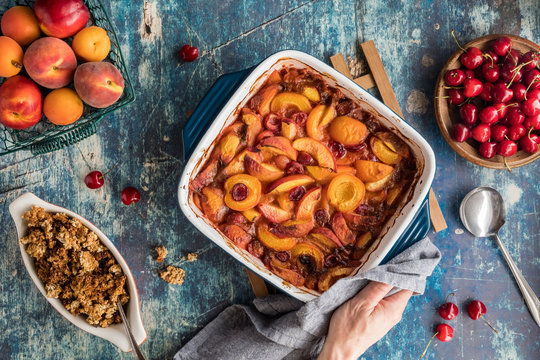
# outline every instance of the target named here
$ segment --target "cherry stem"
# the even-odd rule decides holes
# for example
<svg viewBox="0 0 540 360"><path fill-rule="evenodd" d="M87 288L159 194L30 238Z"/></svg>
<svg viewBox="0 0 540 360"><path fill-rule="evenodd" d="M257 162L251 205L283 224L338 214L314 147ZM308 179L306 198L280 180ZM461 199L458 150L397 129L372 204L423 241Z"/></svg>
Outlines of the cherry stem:
<svg viewBox="0 0 540 360"><path fill-rule="evenodd" d="M482 320L496 333L498 333L498 332L483 316L482 314L481 316Z"/></svg>
<svg viewBox="0 0 540 360"><path fill-rule="evenodd" d="M425 355L431 343L435 336L436 336L440 333L438 332L436 332L431 338L426 347L424 351L420 357L421 358L423 358Z"/></svg>
<svg viewBox="0 0 540 360"><path fill-rule="evenodd" d="M442 87L445 89L464 89L464 87L457 87L447 86Z"/></svg>
<svg viewBox="0 0 540 360"><path fill-rule="evenodd" d="M466 52L466 51L459 43L455 35L454 30L453 28L451 31L452 36L454 39L459 48L463 51Z"/></svg>
<svg viewBox="0 0 540 360"><path fill-rule="evenodd" d="M531 81L529 85L527 86L526 91L524 97L525 100L527 100L527 94L529 90L533 84L535 82L536 78L532 81Z"/></svg>
<svg viewBox="0 0 540 360"><path fill-rule="evenodd" d="M102 178L106 175L115 168L116 168L119 162L118 160L113 166L99 177L99 179L104 179Z"/></svg>
<svg viewBox="0 0 540 360"><path fill-rule="evenodd" d="M521 64L513 69L511 72L515 73L514 74L511 80L507 86L507 88L510 88L514 80L517 75L518 71L525 66L532 62L532 60L526 63Z"/></svg>
<svg viewBox="0 0 540 360"><path fill-rule="evenodd" d="M531 126L528 132L528 138L531 139L531 136L530 136L534 128L535 127Z"/></svg>
<svg viewBox="0 0 540 360"><path fill-rule="evenodd" d="M455 296L455 293L453 292L451 293L449 293L446 298L445 301L444 305L446 305L448 302L448 298L451 296Z"/></svg>
<svg viewBox="0 0 540 360"><path fill-rule="evenodd" d="M507 164L506 157L503 157L503 161L505 166L510 173L511 173L511 169L509 165ZM488 322L484 319L489 326L496 332L497 332Z"/></svg>
<svg viewBox="0 0 540 360"><path fill-rule="evenodd" d="M439 97L436 96L435 98L438 99L445 99L449 98L449 96L445 96Z"/></svg>
<svg viewBox="0 0 540 360"><path fill-rule="evenodd" d="M471 102L472 100L472 98L466 98L466 100L457 106L460 107Z"/></svg>
<svg viewBox="0 0 540 360"><path fill-rule="evenodd" d="M491 61L491 69L495 68L494 67L494 61L493 57L489 54L488 53L484 53L483 55L484 57L488 57Z"/></svg>
<svg viewBox="0 0 540 360"><path fill-rule="evenodd" d="M185 28L187 29L188 36L190 41L190 47L192 47L192 40L190 34L189 27Z"/></svg>
<svg viewBox="0 0 540 360"><path fill-rule="evenodd" d="M133 205L139 214L144 220L145 218L140 211L137 206L135 202L130 203Z"/></svg>

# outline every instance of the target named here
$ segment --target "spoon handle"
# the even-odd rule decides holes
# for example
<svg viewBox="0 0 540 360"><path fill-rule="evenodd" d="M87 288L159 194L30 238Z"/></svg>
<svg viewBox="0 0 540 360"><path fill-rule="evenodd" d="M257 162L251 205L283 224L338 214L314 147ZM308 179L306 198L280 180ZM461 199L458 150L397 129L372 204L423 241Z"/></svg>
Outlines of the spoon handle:
<svg viewBox="0 0 540 360"><path fill-rule="evenodd" d="M524 299L529 309L532 316L540 328L540 301L517 267L503 243L497 234L494 235L495 239L505 259L508 264L515 279L522 293Z"/></svg>

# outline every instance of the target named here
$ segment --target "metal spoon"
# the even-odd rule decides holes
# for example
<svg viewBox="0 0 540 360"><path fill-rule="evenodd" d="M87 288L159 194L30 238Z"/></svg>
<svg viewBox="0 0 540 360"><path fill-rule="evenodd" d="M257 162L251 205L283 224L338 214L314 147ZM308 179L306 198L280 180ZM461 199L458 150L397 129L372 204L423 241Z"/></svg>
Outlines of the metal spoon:
<svg viewBox="0 0 540 360"><path fill-rule="evenodd" d="M133 335L126 316L121 303L119 299L117 302L117 306L122 319L122 323L124 324L124 327L130 341L135 358L139 359L140 360L146 360L146 359L142 352L141 352Z"/></svg>
<svg viewBox="0 0 540 360"><path fill-rule="evenodd" d="M492 188L488 187L478 187L469 192L462 201L460 208L460 218L467 230L477 237L493 237L500 249L522 293L524 299L532 315L538 326L540 326L540 301L519 270L498 235L498 230L502 227L505 222L506 211L503 199L499 192Z"/></svg>

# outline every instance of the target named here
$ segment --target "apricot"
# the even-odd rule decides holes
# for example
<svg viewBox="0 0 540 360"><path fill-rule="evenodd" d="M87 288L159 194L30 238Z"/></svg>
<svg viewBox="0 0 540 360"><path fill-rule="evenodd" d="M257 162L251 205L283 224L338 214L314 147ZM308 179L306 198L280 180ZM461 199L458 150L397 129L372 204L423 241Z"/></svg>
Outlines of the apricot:
<svg viewBox="0 0 540 360"><path fill-rule="evenodd" d="M318 284L318 289L320 292L324 292L338 280L351 274L355 269L354 267L337 267L329 269L326 273L323 273L319 279Z"/></svg>
<svg viewBox="0 0 540 360"><path fill-rule="evenodd" d="M33 10L31 8L24 6L14 6L6 11L3 15L0 23L2 34L16 41L19 45L23 47L28 45L35 40L39 38L41 33L38 22Z"/></svg>
<svg viewBox="0 0 540 360"><path fill-rule="evenodd" d="M78 120L83 115L83 102L74 90L67 88L61 88L59 89L55 89L46 96L43 105L43 112L49 121L57 125L68 125Z"/></svg>
<svg viewBox="0 0 540 360"><path fill-rule="evenodd" d="M335 212L332 216L330 223L332 229L342 244L347 245L351 244L354 240L354 235L348 225L345 218L343 213L339 212Z"/></svg>
<svg viewBox="0 0 540 360"><path fill-rule="evenodd" d="M295 245L291 250L291 257L295 263L296 262L298 267L301 268L305 266L304 263L307 257L308 259L309 257L312 267L318 271L322 270L324 263L324 255L322 251L317 247L310 244L306 242L302 242Z"/></svg>
<svg viewBox="0 0 540 360"><path fill-rule="evenodd" d="M282 124L281 128L281 132L282 136L292 141L296 138L298 132L299 132L297 124L293 122L289 122L283 121Z"/></svg>
<svg viewBox="0 0 540 360"><path fill-rule="evenodd" d="M271 266L272 271L277 275L287 282L294 286L300 286L304 285L305 281L304 277L294 270L290 269L280 266L275 266L273 263Z"/></svg>
<svg viewBox="0 0 540 360"><path fill-rule="evenodd" d="M296 215L296 219L313 219L314 210L319 201L321 197L321 187L317 186L307 191L301 199L299 200Z"/></svg>
<svg viewBox="0 0 540 360"><path fill-rule="evenodd" d="M333 249L337 247L342 247L343 245L339 239L332 230L325 227L319 227L311 230L310 236L323 246L323 247Z"/></svg>
<svg viewBox="0 0 540 360"><path fill-rule="evenodd" d="M336 172L329 168L318 166L311 166L307 165L309 166L305 166L306 172L315 179L318 183L325 184L329 182L336 174Z"/></svg>
<svg viewBox="0 0 540 360"><path fill-rule="evenodd" d="M252 208L244 211L242 213L244 216L248 221L253 223L259 219L261 215L256 209Z"/></svg>
<svg viewBox="0 0 540 360"><path fill-rule="evenodd" d="M370 141L370 146L375 156L382 162L387 164L394 165L400 162L401 156L394 151L389 148L383 141L373 136Z"/></svg>
<svg viewBox="0 0 540 360"><path fill-rule="evenodd" d="M242 120L247 127L246 134L246 142L248 147L253 147L257 140L258 135L260 134L263 129L262 121L260 115L256 114L252 112L248 109L243 109Z"/></svg>
<svg viewBox="0 0 540 360"><path fill-rule="evenodd" d="M355 244L355 247L358 248L364 248L368 245L372 238L372 233L368 231L369 232L366 232L357 237Z"/></svg>
<svg viewBox="0 0 540 360"><path fill-rule="evenodd" d="M259 161L263 160L261 152L252 152L246 149L237 154L233 160L220 172L223 177L228 177L245 172L244 160L246 155L249 154L252 159Z"/></svg>
<svg viewBox="0 0 540 360"><path fill-rule="evenodd" d="M258 208L262 215L272 223L281 223L291 219L292 213L279 207L266 203L262 202L258 204Z"/></svg>
<svg viewBox="0 0 540 360"><path fill-rule="evenodd" d="M79 31L74 37L72 43L72 47L78 58L88 62L97 61L102 61L108 56L110 49L110 39L106 31L102 28L95 26L90 26Z"/></svg>
<svg viewBox="0 0 540 360"><path fill-rule="evenodd" d="M375 182L380 180L391 174L393 171L393 167L389 165L374 161L362 160L358 160L355 162L356 172L356 176L361 180L365 182Z"/></svg>
<svg viewBox="0 0 540 360"><path fill-rule="evenodd" d="M250 175L254 176L260 180L260 181L269 182L276 180L280 178L284 175L284 171L283 171L272 165L266 163L260 162L252 158L247 154L244 159L245 169Z"/></svg>
<svg viewBox="0 0 540 360"><path fill-rule="evenodd" d="M271 103L278 92L280 88L278 84L272 84L267 86L259 91L258 95L262 98L259 107L259 114L263 116L263 117L270 113L270 109Z"/></svg>
<svg viewBox="0 0 540 360"><path fill-rule="evenodd" d="M296 140L292 143L293 148L297 151L302 151L306 152L310 155L317 161L319 166L328 168L336 172L337 168L335 157L327 146L321 142L308 137L304 137Z"/></svg>
<svg viewBox="0 0 540 360"><path fill-rule="evenodd" d="M290 200L289 197L289 193L285 192L283 192L278 195L276 199L277 202L282 209L290 213L293 211L296 205L295 201Z"/></svg>
<svg viewBox="0 0 540 360"><path fill-rule="evenodd" d="M236 244L236 246L242 249L246 250L249 243L253 240L251 235L248 234L241 226L234 224L224 224L221 229L225 236L227 236L232 242Z"/></svg>
<svg viewBox="0 0 540 360"><path fill-rule="evenodd" d="M378 132L373 135L385 143L385 145L393 151L400 155L403 158L407 158L409 155L409 148L404 141L399 138L396 134L389 132Z"/></svg>
<svg viewBox="0 0 540 360"><path fill-rule="evenodd" d="M311 217L311 219L293 220L288 220L282 223L277 225L272 231L272 233L280 237L293 237L297 238L302 237L306 235L313 229L314 225L314 221Z"/></svg>
<svg viewBox="0 0 540 360"><path fill-rule="evenodd" d="M387 194L386 202L388 205L392 205L396 199L397 199L399 194L401 193L402 188L401 186L397 186L390 189Z"/></svg>
<svg viewBox="0 0 540 360"><path fill-rule="evenodd" d="M258 147L262 150L267 150L274 155L284 155L291 159L295 161L297 158L297 151L293 147L290 140L285 137L281 136L274 136L270 137L267 137L261 140Z"/></svg>
<svg viewBox="0 0 540 360"><path fill-rule="evenodd" d="M307 185L313 183L314 179L307 175L298 174L296 175L292 175L284 177L275 181L268 186L266 192L270 194L275 194L283 192L287 192L299 186Z"/></svg>
<svg viewBox="0 0 540 360"><path fill-rule="evenodd" d="M261 184L259 180L251 175L243 174L238 174L227 179L224 185L225 193L225 204L230 208L237 211L244 211L255 207L258 203L261 197ZM243 184L247 189L247 194L243 200L234 200L232 194L233 187L238 184Z"/></svg>
<svg viewBox="0 0 540 360"><path fill-rule="evenodd" d="M219 152L221 161L225 164L228 164L235 156L240 144L240 138L230 131L228 134L224 135L221 139L219 143Z"/></svg>
<svg viewBox="0 0 540 360"><path fill-rule="evenodd" d="M204 213L209 220L215 223L220 223L224 221L229 209L225 205L223 198L224 198L224 194L222 189L215 187L207 186L202 189L202 193L204 197L201 202L201 206Z"/></svg>
<svg viewBox="0 0 540 360"><path fill-rule="evenodd" d="M343 212L348 212L354 210L360 204L364 197L365 193L365 187L363 182L355 176L344 173L343 174L339 174L332 180L328 186L327 194L330 204L340 211Z"/></svg>
<svg viewBox="0 0 540 360"><path fill-rule="evenodd" d="M274 70L269 76L267 79L267 83L270 84L279 84L282 80L280 73L276 70Z"/></svg>
<svg viewBox="0 0 540 360"><path fill-rule="evenodd" d="M271 233L268 228L268 225L264 223L260 223L257 227L257 232L258 238L264 246L276 251L287 251L293 248L296 244L296 238L292 237L281 238Z"/></svg>
<svg viewBox="0 0 540 360"><path fill-rule="evenodd" d="M310 102L308 98L300 94L293 92L283 92L276 95L273 99L270 106L270 111L276 113L290 111L302 111L308 114L311 110L311 106Z"/></svg>
<svg viewBox="0 0 540 360"><path fill-rule="evenodd" d="M385 177L377 181L373 182L366 182L365 185L367 191L374 192L381 191L387 184L390 180L392 176L392 174L390 174Z"/></svg>
<svg viewBox="0 0 540 360"><path fill-rule="evenodd" d="M363 142L366 138L368 134L366 126L361 122L351 117L345 116L339 116L332 121L329 127L329 132L330 136L333 140L338 142L346 146L350 146L359 144Z"/></svg>
<svg viewBox="0 0 540 360"><path fill-rule="evenodd" d="M330 124L337 114L333 105L318 105L309 113L306 125L306 129L307 135L313 139L321 141L324 140L324 134L323 130Z"/></svg>
<svg viewBox="0 0 540 360"><path fill-rule="evenodd" d="M21 70L23 66L23 51L20 45L14 40L6 36L0 36L0 77L11 77L17 75Z"/></svg>
<svg viewBox="0 0 540 360"><path fill-rule="evenodd" d="M320 100L320 95L318 90L317 89L317 88L310 86L305 86L301 94L308 98L311 102L319 102Z"/></svg>

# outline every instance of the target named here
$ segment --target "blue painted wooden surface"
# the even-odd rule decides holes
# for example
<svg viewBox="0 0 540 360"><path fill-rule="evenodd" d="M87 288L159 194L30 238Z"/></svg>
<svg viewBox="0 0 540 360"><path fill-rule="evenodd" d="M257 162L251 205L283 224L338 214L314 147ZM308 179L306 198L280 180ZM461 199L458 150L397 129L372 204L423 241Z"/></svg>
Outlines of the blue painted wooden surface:
<svg viewBox="0 0 540 360"><path fill-rule="evenodd" d="M413 297L404 314L402 322L364 356L371 359L417 359L439 319L435 311L448 291L457 289L460 310L469 298L480 298L488 307L487 316L499 331L497 336L480 321L474 322L462 314L452 322L456 335L451 343L435 343L426 359L536 359L540 350L540 331L527 312L518 289L494 244L488 239L477 239L462 230L457 211L460 200L470 189L484 184L500 190L506 202L508 222L499 233L534 290L540 294L540 192L538 163L508 172L484 169L465 162L453 152L440 135L434 119L432 94L437 73L455 47L449 31L454 28L463 42L490 33L514 33L540 43L540 12L537 0L506 1L448 2L419 0L387 4L381 1L305 1L297 0L261 1L138 1L120 0L104 4L110 10L137 93L137 102L106 118L99 125L98 134L72 147L50 154L34 157L24 151L0 159L0 359L27 359L37 357L45 359L130 359L132 354L123 354L111 344L75 328L56 313L34 287L23 267L12 222L8 215L8 203L27 190L51 202L70 208L94 222L114 241L130 265L140 292L143 320L149 336L142 349L152 359L171 358L177 349L226 306L233 303L247 303L254 297L243 268L186 222L176 202L176 186L182 170L180 132L187 116L219 75L251 66L280 49L301 49L329 63L329 56L340 51L353 59L359 58L358 43L374 39L407 120L425 136L436 152L438 165L434 187L450 228L431 236L445 257L428 282L425 296ZM151 248L162 243L170 250L168 261L178 261L190 251L200 251L199 262L185 264L187 279L182 287L169 286L156 276L160 266L153 261ZM139 218L134 209L123 206L118 196L122 188L130 184L142 189L141 211L147 215L146 221ZM83 177L92 169L106 170L119 160L119 166L108 175L104 188L93 192L84 186ZM178 62L177 51L187 40L187 26L201 55L195 63L186 64Z"/></svg>

